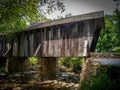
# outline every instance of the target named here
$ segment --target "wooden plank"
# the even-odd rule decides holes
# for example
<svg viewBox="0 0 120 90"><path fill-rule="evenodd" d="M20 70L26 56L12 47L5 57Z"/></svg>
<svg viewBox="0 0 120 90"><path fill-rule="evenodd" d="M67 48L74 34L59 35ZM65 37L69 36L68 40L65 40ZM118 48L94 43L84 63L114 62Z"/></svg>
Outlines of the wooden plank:
<svg viewBox="0 0 120 90"><path fill-rule="evenodd" d="M57 47L56 51L57 55L56 57L59 57L60 56L59 47L59 40L58 40L60 36L59 37L60 33L60 29L58 25L56 31L57 32L56 39L56 49Z"/></svg>
<svg viewBox="0 0 120 90"><path fill-rule="evenodd" d="M85 47L87 47L86 42L88 45L88 30L87 29L89 28L87 24L88 22L89 21L84 21L85 24L83 28L83 36L82 41L83 39L82 43L83 51L82 49L83 53L82 51L82 56L85 56L89 54L85 51L88 51L88 48Z"/></svg>
<svg viewBox="0 0 120 90"><path fill-rule="evenodd" d="M50 54L49 49L49 28L46 28L46 38L45 36L46 40L46 56L44 57L49 57Z"/></svg>
<svg viewBox="0 0 120 90"><path fill-rule="evenodd" d="M6 56L12 47L11 46L10 43L6 43L6 46L4 50L5 50L4 56ZM5 49L6 49L6 50Z"/></svg>
<svg viewBox="0 0 120 90"><path fill-rule="evenodd" d="M62 27L58 26L58 42L59 46L58 49L59 55L57 56L61 56L62 47L62 43L61 32L61 28Z"/></svg>
<svg viewBox="0 0 120 90"><path fill-rule="evenodd" d="M27 32L28 36L27 36L28 48L27 50L28 54L26 55L30 56L30 40L29 35L30 37L30 32Z"/></svg>
<svg viewBox="0 0 120 90"><path fill-rule="evenodd" d="M42 57L42 41L43 39L42 28L38 34L39 35L38 38L38 43L41 43L41 47L39 51L37 56L40 57Z"/></svg>
<svg viewBox="0 0 120 90"><path fill-rule="evenodd" d="M86 27L85 34L86 32L85 36L85 40L89 41L88 42L88 49L90 49L93 38L96 28L94 27L97 27L97 23L94 22L94 20L88 20L90 21L86 21L85 24L85 29ZM89 52L91 50L86 50Z"/></svg>
<svg viewBox="0 0 120 90"><path fill-rule="evenodd" d="M72 56L73 57L75 52L74 51L75 46L74 48L74 41L75 43L74 38L74 27L75 27L73 23L71 24L70 25L70 40L71 38L70 42L71 46L70 47L71 51L70 49L71 53L70 51L70 56Z"/></svg>
<svg viewBox="0 0 120 90"><path fill-rule="evenodd" d="M12 54L13 56L17 56L18 51L17 38L14 38L13 41L13 49Z"/></svg>
<svg viewBox="0 0 120 90"><path fill-rule="evenodd" d="M35 38L36 42L36 46L40 46L38 45L41 44L40 48L41 47L38 51L37 55L35 56L40 57L41 57L42 51L42 45L41 38L42 38L41 34L42 30L41 32L36 32L36 40Z"/></svg>
<svg viewBox="0 0 120 90"><path fill-rule="evenodd" d="M34 50L33 41L34 43L34 37L33 33L30 33L30 37L29 35L30 41L30 56L33 56Z"/></svg>
<svg viewBox="0 0 120 90"><path fill-rule="evenodd" d="M78 51L77 46L78 45L77 38L73 38L72 40L72 44L73 46L71 48L72 53L71 56L75 57L73 56L77 56Z"/></svg>
<svg viewBox="0 0 120 90"><path fill-rule="evenodd" d="M70 35L71 41L70 40L71 44L71 56L78 56L78 55L80 52L78 44L79 46L79 34L78 36L79 32L78 27L78 23L73 23L75 24L71 24L70 28L71 27L70 33L71 31Z"/></svg>
<svg viewBox="0 0 120 90"><path fill-rule="evenodd" d="M49 39L49 42L48 40L49 44L48 50L49 54L49 57L53 56L51 57L55 56L53 54L54 51L53 46L54 42L53 44L53 27L51 27L49 31L49 37L48 35Z"/></svg>
<svg viewBox="0 0 120 90"><path fill-rule="evenodd" d="M58 31L58 39L59 37L58 42L59 46L58 49L59 55L57 56L64 56L62 53L63 48L62 50L63 41L62 36L62 31L63 31L60 25L59 24Z"/></svg>
<svg viewBox="0 0 120 90"><path fill-rule="evenodd" d="M24 49L25 43L25 33L23 33L21 37L21 45L20 43L21 47L21 50L20 48L21 53L21 57L24 57L24 51L25 47Z"/></svg>
<svg viewBox="0 0 120 90"><path fill-rule="evenodd" d="M3 46L4 44L3 51L4 49L3 53L4 51L4 56L7 56L8 54L9 51L10 53L11 46L12 46L10 42L11 41L10 38L9 38L5 36L4 37L4 42Z"/></svg>
<svg viewBox="0 0 120 90"><path fill-rule="evenodd" d="M18 37L19 35L18 39L19 43L17 44L19 45L18 48L19 46L18 51L18 55L20 58L21 54L20 56L21 48L21 35L19 33Z"/></svg>
<svg viewBox="0 0 120 90"><path fill-rule="evenodd" d="M60 53L61 47L60 41L61 39L61 30L59 25L58 27L58 31L57 29L58 33L58 57L62 56L61 55L61 51Z"/></svg>
<svg viewBox="0 0 120 90"><path fill-rule="evenodd" d="M64 25L61 25L60 28L60 33L59 46L59 55L62 57L66 56L65 55L65 29L66 29Z"/></svg>
<svg viewBox="0 0 120 90"><path fill-rule="evenodd" d="M91 28L90 24L91 25L92 25L90 21L89 20L86 24L87 29L86 27L87 31L87 40L89 45L89 49L92 41L93 36L93 34L91 38L91 33L89 33L95 29ZM91 31L91 29L92 29L92 30Z"/></svg>
<svg viewBox="0 0 120 90"><path fill-rule="evenodd" d="M24 56L27 57L28 57L28 33L25 33L25 37L24 46Z"/></svg>
<svg viewBox="0 0 120 90"><path fill-rule="evenodd" d="M59 32L58 31L59 27L58 29L57 25L54 29L53 33L54 43L54 57L58 57L59 55L59 48L58 50L59 46L58 35Z"/></svg>
<svg viewBox="0 0 120 90"><path fill-rule="evenodd" d="M45 50L45 55L46 53L45 57L49 56L49 28L46 28L46 32L45 41L46 46L44 47L46 47Z"/></svg>
<svg viewBox="0 0 120 90"><path fill-rule="evenodd" d="M78 36L79 38L78 43L79 41L78 46L78 56L82 56L83 50L83 39L84 41L83 37L84 25L85 25L84 22L79 22L78 25Z"/></svg>
<svg viewBox="0 0 120 90"><path fill-rule="evenodd" d="M24 34L23 32L20 36L20 52L19 54L22 58L24 55Z"/></svg>
<svg viewBox="0 0 120 90"><path fill-rule="evenodd" d="M33 45L34 41L34 37L33 33L29 32L28 33L28 56L33 56L34 50L34 46Z"/></svg>
<svg viewBox="0 0 120 90"><path fill-rule="evenodd" d="M10 40L9 38L8 41L6 39L6 45L8 43L10 45L11 49L7 55L10 56L12 56L13 46L13 39Z"/></svg>
<svg viewBox="0 0 120 90"><path fill-rule="evenodd" d="M69 29L70 29L68 24L66 25L65 36L65 55L66 57L70 57L70 40L71 40L69 36L70 35L69 32L70 34Z"/></svg>
<svg viewBox="0 0 120 90"><path fill-rule="evenodd" d="M37 56L39 49L40 51L41 44L39 44L33 56Z"/></svg>
<svg viewBox="0 0 120 90"><path fill-rule="evenodd" d="M7 44L7 48L8 48L4 55L5 57L7 55L11 48L10 44Z"/></svg>
<svg viewBox="0 0 120 90"><path fill-rule="evenodd" d="M74 34L75 35L74 42L74 56L78 56L78 49L79 45L78 47L79 43L79 39L78 30L78 23L75 23L74 31L75 29Z"/></svg>
<svg viewBox="0 0 120 90"><path fill-rule="evenodd" d="M44 34L43 39L43 57L46 57L48 53L47 45L48 41L47 43L46 33L47 33L46 27L43 32L43 36Z"/></svg>
<svg viewBox="0 0 120 90"><path fill-rule="evenodd" d="M44 31L43 33L44 29L41 30L41 36L40 34L41 38L41 40L42 46L41 44L42 51L41 49L42 53L42 57L44 57Z"/></svg>
<svg viewBox="0 0 120 90"><path fill-rule="evenodd" d="M37 43L36 36L36 31L33 31L32 33L34 37L33 40L33 56L35 52L38 46L38 45L35 44Z"/></svg>
<svg viewBox="0 0 120 90"><path fill-rule="evenodd" d="M95 29L92 41L90 47L91 45L90 50L92 52L96 51L95 50L95 46L96 48L97 43L100 33L101 29L104 28L105 24L104 26L105 22L104 24L104 18L102 18L95 20L97 22L95 23L97 26Z"/></svg>
<svg viewBox="0 0 120 90"><path fill-rule="evenodd" d="M17 34L16 39L16 47L17 51L16 56L18 56L19 46L19 36Z"/></svg>
<svg viewBox="0 0 120 90"><path fill-rule="evenodd" d="M89 47L91 47L92 42L95 32L97 29L98 21L97 23L98 19L96 22L95 18L94 20L89 21L90 32L89 39ZM93 41L93 43L94 43L94 42Z"/></svg>
<svg viewBox="0 0 120 90"><path fill-rule="evenodd" d="M17 44L18 42L18 51L17 55L19 58L20 54L20 35L18 34L17 36L18 40Z"/></svg>
<svg viewBox="0 0 120 90"><path fill-rule="evenodd" d="M34 44L33 42L34 50L34 54L35 52L38 47L40 43L41 45L41 32L34 31ZM40 55L41 57L40 52L38 50L37 56L39 56Z"/></svg>

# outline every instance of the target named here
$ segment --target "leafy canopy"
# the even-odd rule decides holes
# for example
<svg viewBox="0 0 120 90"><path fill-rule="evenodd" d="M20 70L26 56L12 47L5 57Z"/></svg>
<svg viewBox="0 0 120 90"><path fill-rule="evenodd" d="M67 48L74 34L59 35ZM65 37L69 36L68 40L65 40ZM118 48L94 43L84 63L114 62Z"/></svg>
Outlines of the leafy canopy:
<svg viewBox="0 0 120 90"><path fill-rule="evenodd" d="M62 0L0 0L0 31L13 30L21 30L26 28L27 26L27 25L43 21L47 20L47 19L44 15L45 13L49 13L54 11L55 10L60 10L62 12L65 10L63 5ZM42 9L45 7L47 9Z"/></svg>
<svg viewBox="0 0 120 90"><path fill-rule="evenodd" d="M105 18L105 29L102 30L100 34L99 40L98 41L96 50L99 52L115 52L119 53L120 51L120 11L119 10L115 10L114 15L106 15Z"/></svg>

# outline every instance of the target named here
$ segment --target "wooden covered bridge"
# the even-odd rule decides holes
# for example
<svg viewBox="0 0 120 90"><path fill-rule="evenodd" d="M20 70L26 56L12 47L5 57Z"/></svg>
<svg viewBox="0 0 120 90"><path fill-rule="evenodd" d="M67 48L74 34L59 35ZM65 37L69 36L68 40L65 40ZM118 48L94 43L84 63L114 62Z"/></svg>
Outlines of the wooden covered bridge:
<svg viewBox="0 0 120 90"><path fill-rule="evenodd" d="M96 12L72 17L58 20L41 23L28 27L27 30L23 31L15 32L17 33L12 33L11 37L8 35L0 35L0 56L3 57L29 57L33 56L42 57L71 57L76 56L76 57L88 55L87 54L88 51L93 52L95 51L95 47L101 30L104 26L104 16L103 11L99 11L101 12Z"/></svg>
<svg viewBox="0 0 120 90"><path fill-rule="evenodd" d="M89 55L89 52L94 52L101 29L104 28L104 15L103 11L98 11L100 12L94 12L92 13L75 16L63 19L51 21L46 22L37 24L29 27L24 31L21 31L13 33L9 36L8 34L4 34L0 35L0 57L3 58L9 58L9 69L12 70L12 68L16 68L21 67L21 66L23 62L21 59L18 63L17 60L18 59L28 57L33 57L31 56L39 57L40 60L38 62L37 72L36 76L39 77L43 78L47 78L54 79L50 77L53 76L55 76L55 72L54 70L56 66L55 62L52 60L56 60L56 57L81 57ZM43 73L41 75L41 66L44 66L44 70L46 70L47 71ZM45 61L47 62L42 62L42 60ZM50 74L46 73L47 72L50 72L48 73Z"/></svg>

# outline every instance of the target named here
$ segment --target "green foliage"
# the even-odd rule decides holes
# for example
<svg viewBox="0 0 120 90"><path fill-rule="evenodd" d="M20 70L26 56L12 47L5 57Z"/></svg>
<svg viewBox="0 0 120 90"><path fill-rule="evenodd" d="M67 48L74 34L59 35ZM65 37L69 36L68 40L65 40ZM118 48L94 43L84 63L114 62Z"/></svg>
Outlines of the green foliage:
<svg viewBox="0 0 120 90"><path fill-rule="evenodd" d="M119 90L120 88L120 79L116 80L111 80L110 77L108 70L112 69L113 68L109 67L105 70L102 69L101 72L97 73L99 74L91 78L90 82L84 83L82 84L80 90Z"/></svg>
<svg viewBox="0 0 120 90"><path fill-rule="evenodd" d="M45 10L46 10L46 14L49 10L49 12L53 12L56 8L57 9L61 11L64 11L64 6L62 2L60 1L62 0L0 0L0 31L15 30L13 31L18 30L22 30L26 28L29 24L32 24L43 21L45 21L48 19L44 16L43 12L45 12ZM41 8L45 6L47 6L47 10L45 9L43 9Z"/></svg>
<svg viewBox="0 0 120 90"><path fill-rule="evenodd" d="M71 65L75 67L81 67L82 63L82 58L81 57L77 58L78 57L71 57L73 58L69 57L63 57L58 59L59 61L57 62L61 65L63 65L69 68Z"/></svg>
<svg viewBox="0 0 120 90"><path fill-rule="evenodd" d="M113 15L106 15L105 18L105 29L102 30L100 34L99 40L98 41L96 50L99 52L120 52L120 48L118 34L117 33L119 32L116 32L116 21L114 20L115 16Z"/></svg>
<svg viewBox="0 0 120 90"><path fill-rule="evenodd" d="M118 42L119 47L120 45L120 10L118 9L117 8L114 12L114 17L115 15L114 19L116 23L115 22L116 29L117 37L119 41Z"/></svg>
<svg viewBox="0 0 120 90"><path fill-rule="evenodd" d="M30 63L32 64L36 64L38 60L38 59L34 57L30 57Z"/></svg>
<svg viewBox="0 0 120 90"><path fill-rule="evenodd" d="M120 47L115 47L114 50L116 52L120 52Z"/></svg>
<svg viewBox="0 0 120 90"><path fill-rule="evenodd" d="M0 29L2 30L6 30L4 29L9 30L13 29L17 30L20 29L24 29L26 26L26 20L27 22L31 22L31 20L33 20L37 17L38 17L37 3L39 3L39 0L30 0L32 1L28 0L1 0L0 3L1 7L0 8L0 22L1 20L0 25Z"/></svg>
<svg viewBox="0 0 120 90"><path fill-rule="evenodd" d="M5 68L4 67L0 67L0 73L3 72L5 72Z"/></svg>

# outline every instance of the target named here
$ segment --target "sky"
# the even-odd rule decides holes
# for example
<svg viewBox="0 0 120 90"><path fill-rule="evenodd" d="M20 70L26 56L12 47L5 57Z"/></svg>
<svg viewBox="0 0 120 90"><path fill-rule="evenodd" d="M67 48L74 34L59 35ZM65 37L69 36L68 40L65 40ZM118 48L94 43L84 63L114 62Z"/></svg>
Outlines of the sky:
<svg viewBox="0 0 120 90"><path fill-rule="evenodd" d="M45 15L48 17L46 18L52 19L56 19L58 15L59 16L63 16L68 13L71 13L73 16L83 14L92 12L99 11L103 10L105 13L106 14L113 14L111 13L115 10L116 6L116 3L112 0L63 0L64 6L65 4L65 9L66 9L64 13L62 14L58 11L55 12L49 15Z"/></svg>

